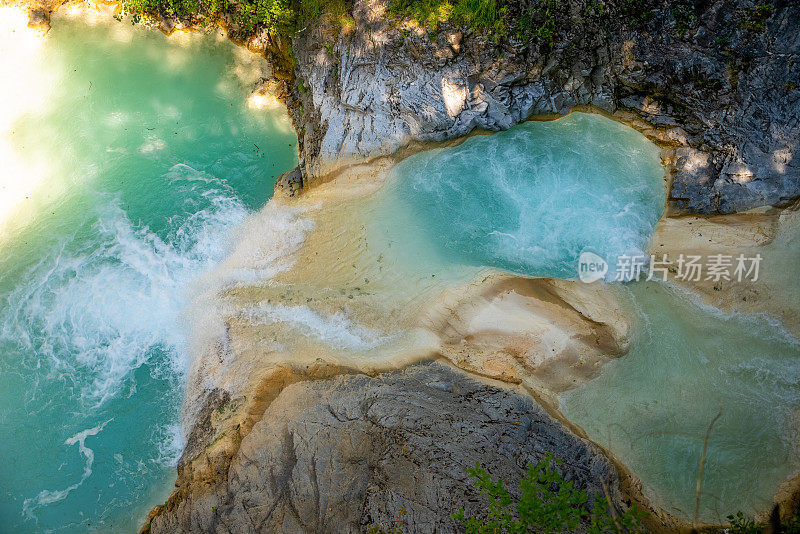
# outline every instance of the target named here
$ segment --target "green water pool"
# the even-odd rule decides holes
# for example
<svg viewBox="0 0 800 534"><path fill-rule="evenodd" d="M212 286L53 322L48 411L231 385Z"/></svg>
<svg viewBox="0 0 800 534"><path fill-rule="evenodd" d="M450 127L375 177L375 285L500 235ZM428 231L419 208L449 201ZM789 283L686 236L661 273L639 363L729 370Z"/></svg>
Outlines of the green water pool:
<svg viewBox="0 0 800 534"><path fill-rule="evenodd" d="M664 205L663 172L656 147L639 133L600 116L575 113L555 121L526 123L494 136L474 136L458 146L416 154L399 164L380 212L390 214L377 233L399 250L397 264L418 278L477 267L493 267L530 276L578 277L577 260L584 249L598 254L611 265L606 278L609 290L618 293L633 323L632 347L628 355L606 365L599 377L561 395L560 407L567 418L586 429L589 437L609 450L644 480L646 495L668 511L692 519L704 432L720 408L723 413L712 431L699 511L700 519L719 522L739 510L749 515L768 509L780 484L800 470L800 344L776 319L763 315L726 314L700 303L700 297L661 282L615 282L614 266L619 256L644 254ZM785 287L786 302L798 306L796 281L800 273L800 243L796 229L785 232L763 251L763 274Z"/></svg>
<svg viewBox="0 0 800 534"><path fill-rule="evenodd" d="M232 45L215 35L169 39L158 33L129 25L58 20L42 45L22 48L10 25L0 25L0 52L9 58L0 65L0 88L15 97L0 105L0 152L6 164L0 170L0 448L0 532L115 532L136 530L148 509L169 495L182 445L179 415L188 360L186 307L195 281L228 254L232 230L270 198L275 176L296 164L296 141L284 111L252 110L246 103L246 87L258 76ZM779 483L798 469L797 411L800 406L800 352L797 341L770 317L723 314L670 285L643 282L613 285L635 323L631 353L607 365L601 376L559 397L563 412L631 467L645 481L646 493L667 510L690 517L702 441L697 438L720 408L723 412L710 441L701 515L715 521L736 510L755 512L767 505ZM419 281L435 275L459 277L490 267L526 275L574 278L579 253L590 249L614 265L616 257L645 251L664 204L663 174L657 148L636 132L599 116L576 113L557 121L527 123L495 136L474 136L458 146L421 153L402 161L377 204L380 215L369 234L397 251L396 270ZM800 259L795 235L780 238L775 269L791 283Z"/></svg>
<svg viewBox="0 0 800 534"><path fill-rule="evenodd" d="M1 56L28 54L20 61L4 60L3 84L20 99L0 105L6 123L1 148L14 159L0 170L0 185L7 191L24 191L14 206L7 206L0 225L0 439L0 532L135 532L149 508L165 499L175 479L174 467L182 446L179 417L187 359L185 321L181 314L194 280L226 255L229 231L270 198L275 176L296 164L296 140L284 111L250 110L237 49L216 35L169 39L157 32L123 23L92 24L58 19L42 45L28 49L20 45L18 29L6 24L0 43Z"/></svg>
<svg viewBox="0 0 800 534"><path fill-rule="evenodd" d="M601 376L561 396L560 407L567 418L583 427L592 439L611 451L644 481L646 495L672 513L690 519L694 516L696 490L704 436L716 414L721 414L709 433L699 512L702 520L722 523L729 514L741 511L750 516L768 509L779 486L800 469L800 418L800 343L775 320L766 316L725 313L697 302L697 296L659 282L637 282L618 288L634 321L633 343L628 355L605 365Z"/></svg>

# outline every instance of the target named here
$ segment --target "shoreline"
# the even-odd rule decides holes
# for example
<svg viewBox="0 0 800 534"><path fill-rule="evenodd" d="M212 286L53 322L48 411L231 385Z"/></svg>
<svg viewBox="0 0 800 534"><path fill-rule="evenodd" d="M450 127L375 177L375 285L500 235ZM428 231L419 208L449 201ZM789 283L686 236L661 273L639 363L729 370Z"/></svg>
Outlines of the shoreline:
<svg viewBox="0 0 800 534"><path fill-rule="evenodd" d="M322 275L313 270L320 265L311 260L325 247L338 251L346 249L349 241L343 238L350 230L336 230L336 234L345 244L333 245L324 228L339 228L336 222L360 210L339 207L338 211L343 214L337 220L336 209L325 204L343 205L354 197L360 201L362 206L369 203L366 199L387 186L386 177L395 160L391 158L381 158L376 162L354 165L338 175L304 190L298 197L285 192L281 201L296 205L317 206L315 213L324 214L323 221L315 223L309 239L305 241L298 260L303 279L317 280ZM505 388L522 389L540 403L556 419L566 424L581 437L586 433L559 413L550 379L550 388L543 386L541 381L520 371L513 360L475 360L475 348L460 352L469 354L470 358L460 360L457 353L450 355L440 350L428 349L428 354L418 354L405 360L390 358L380 365L362 366L360 371L372 375L433 358L442 361L482 381L503 383ZM568 296L572 290L591 287L597 284L585 285L579 282L523 277L487 270L476 277L484 279L472 289L478 293L492 293L492 287L517 287L521 284L538 288L533 292L541 296L543 291L551 296L558 285ZM642 484L623 462L601 447L615 463L626 481L626 492L642 492ZM668 530L676 528L690 530L690 524L659 509L654 514ZM643 495L632 498L652 510L656 509ZM279 276L286 283L297 272L289 271ZM669 223L672 218L665 214L659 222L659 226ZM333 363L353 370L352 363L334 361ZM448 304L446 308L461 316L456 305ZM292 298L302 302L306 297L301 295ZM624 334L618 342L626 345ZM465 295L462 288L456 300ZM455 330L464 335L463 326ZM709 529L718 528L712 525L704 525ZM322 265L336 263L325 260ZM336 309L335 304L325 309ZM605 305L601 308L610 308L614 306ZM464 321L468 321L467 317L459 317ZM618 349L621 355L626 349ZM516 288L517 293L526 293ZM351 225L358 227L360 223Z"/></svg>
<svg viewBox="0 0 800 534"><path fill-rule="evenodd" d="M665 213L660 221L653 239L654 248L657 240L664 241L657 243L666 245L664 249L671 252L708 250L713 251L725 250L736 247L746 246L754 241L756 245L752 249L767 245L774 239L778 232L776 220L780 218L781 211L771 211L763 214L729 215L717 216L718 218L693 217L689 216L675 217L676 213L669 214ZM372 165L386 172L403 157L434 146L452 146L463 141L467 136L448 141L429 143L417 143L409 145L396 154L365 160L354 160L333 174L328 173L325 178L313 182L312 187L303 188L300 195L291 200L283 199L288 203L294 205L298 202L306 205L321 201L327 191L334 199L337 195L341 195L339 200L346 199L348 195L357 190L363 195L365 180L358 179L365 171L369 178L374 179L374 183L367 182L367 191L371 187L377 191L383 184L380 178L375 179L376 169ZM675 150L666 130L660 131L630 113L631 123L626 122L617 115L610 118L634 128L643 133L651 140L659 139L659 145L662 150L662 160L665 170L665 187L667 192L664 205L669 206L669 192L672 187L671 178L674 173L673 163L676 157ZM514 380L518 380L533 398L541 401L542 406L556 412L557 408L552 406L552 399L548 402L541 386L533 386L522 379L517 378L518 371L512 372L509 365L498 364L493 375L482 375L477 372L465 371L473 376L479 376L485 379L495 379L500 378L506 386L513 388ZM712 293L716 288L701 284L689 288L707 302L712 304L716 302L715 306L732 306L738 299L747 302L748 310L755 309L759 306L768 306L772 301L769 292L772 288L765 288L763 296L755 299L744 300L738 294L726 299L720 294ZM571 290L557 287L564 284L557 282L549 287L545 284L531 281L545 279L533 279L494 272L490 274L493 283L502 287L504 283L513 285L517 283L517 293L520 293L519 284L530 284L540 286L532 293L553 292L564 300L564 307L569 304L569 299L563 299L563 293L569 294ZM719 230L719 237L718 242L704 249L698 242L687 246L685 237L681 237L687 230L688 222L704 227L696 232L701 234L705 228L716 228L717 225L732 230ZM363 371L370 375L376 374L385 370L401 368L418 361L444 357L426 348L427 355L410 357L398 363L388 359L385 367L378 366L368 369L362 367ZM258 418L259 406L267 402L263 398L270 397L272 393L256 394L259 400L253 401L254 405L245 409L247 415L245 419L244 428L254 425ZM626 482L629 491L633 491L642 486L636 477L622 463L606 451L606 455L616 463L621 474ZM348 369L348 373L354 371L343 363L332 364L326 361L325 371L320 371L320 376L327 378L340 373L344 369ZM787 497L785 502L795 502L797 498L797 489L800 481L796 480L788 480L784 485L795 486L794 490L784 490L783 486L778 491L779 496L794 491L795 495ZM667 521L675 521L674 525L679 525L683 528L688 529L688 524L665 513L659 515L660 520ZM736 233L739 225L735 223L728 225L730 221L738 221L737 217L743 217L742 226L746 228L743 236ZM774 311L780 315L784 321L793 321L795 316L782 314L788 314L786 310L782 311L776 306ZM463 366L453 363L452 357L446 359L453 367L464 370ZM475 130L469 135L483 135L488 132ZM344 178L344 183L335 184L337 178L334 174ZM286 191L280 192L276 185L275 195L287 195ZM258 382L278 380L277 379L261 377ZM304 276L310 280L316 275L312 271ZM602 111L598 108L584 108L594 113ZM298 361L285 361L286 365L297 365ZM291 380L287 378L279 380L284 386ZM570 424L574 431L580 428L573 425L560 416L563 421ZM228 323L226 335L230 335L232 326ZM796 336L799 326L790 327ZM607 338L614 338L612 334L607 332L603 335ZM616 339L616 343L620 346L624 344L622 339ZM639 128L631 125L638 120ZM316 229L308 231L312 237ZM588 319L594 322L598 322L589 315ZM571 111L584 111L576 107ZM650 131L650 135L644 132L640 128ZM536 391L538 387L539 392L535 395L530 391ZM331 304L329 309L333 308L339 304ZM767 236L763 238L759 237L762 232ZM543 120L538 117L527 120ZM307 246L307 238L302 246ZM306 250L306 260L310 257ZM312 366L314 360L308 359ZM609 343L605 343L604 347L608 348ZM642 495L641 500L647 501ZM734 233L731 238L728 233ZM300 361L301 366L306 362ZM638 501L640 497L633 497ZM324 207L319 209L324 212ZM302 247L298 252L302 253ZM624 114L629 112L619 112ZM730 242L725 241L730 238Z"/></svg>

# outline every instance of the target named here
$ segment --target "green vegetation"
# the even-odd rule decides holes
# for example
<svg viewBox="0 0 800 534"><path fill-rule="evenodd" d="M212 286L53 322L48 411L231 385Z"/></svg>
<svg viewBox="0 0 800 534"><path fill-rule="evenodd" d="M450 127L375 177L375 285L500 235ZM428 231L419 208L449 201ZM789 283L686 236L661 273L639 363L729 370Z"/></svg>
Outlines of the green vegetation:
<svg viewBox="0 0 800 534"><path fill-rule="evenodd" d="M568 3L562 0L390 0L390 15L397 21L416 23L420 26L435 30L440 24L445 22L487 33L494 38L512 35L518 39L531 40L549 48L554 46L562 29L566 29L567 21L571 20ZM654 8L659 4L654 0L583 0L582 15L590 25L590 31L597 31L592 25L598 25L604 30L608 25L620 22L636 25L645 24L655 16Z"/></svg>
<svg viewBox="0 0 800 534"><path fill-rule="evenodd" d="M740 26L744 29L756 33L763 33L766 28L766 22L773 13L774 11L771 5L763 3L745 10L745 17L740 22Z"/></svg>
<svg viewBox="0 0 800 534"><path fill-rule="evenodd" d="M382 525L373 525L367 529L367 534L403 534L403 521L407 512L405 507L403 507L395 518L393 524L387 527Z"/></svg>
<svg viewBox="0 0 800 534"><path fill-rule="evenodd" d="M493 481L488 473L478 464L467 472L476 480L476 485L489 500L489 508L486 516L467 518L462 507L453 517L461 522L468 534L535 533L554 534L572 530L583 525L590 534L644 532L641 521L645 514L638 510L635 505L623 513L615 512L605 497L596 496L590 509L586 492L575 488L572 481L565 481L558 467L561 462L548 453L538 465L529 465L526 474L520 482L520 497L515 501L500 479Z"/></svg>
<svg viewBox="0 0 800 534"><path fill-rule="evenodd" d="M727 65L730 85L734 88L738 87L739 74L741 70L741 66L737 58L727 49L724 53L727 57Z"/></svg>
<svg viewBox="0 0 800 534"><path fill-rule="evenodd" d="M503 19L507 12L506 6L501 6L501 0L394 0L390 5L390 14L396 18L414 21L421 26L436 29L441 22L448 21L458 25L463 25L478 29L495 31L500 34L505 33L505 24Z"/></svg>
<svg viewBox="0 0 800 534"><path fill-rule="evenodd" d="M505 0L393 0L390 4L390 13L394 19L414 22L421 26L434 29L442 22L449 22L456 25L489 32L495 37L507 35L512 27L517 38L538 37L541 42L552 46L557 32L556 23L556 0L534 0L518 13L511 11L512 4Z"/></svg>
<svg viewBox="0 0 800 534"><path fill-rule="evenodd" d="M139 22L143 16L158 19L174 18L198 25L212 23L226 15L242 29L249 31L262 27L272 34L288 35L298 30L306 22L324 13L328 13L342 20L349 18L350 9L347 0L243 0L236 2L225 0L122 0L123 13L132 15L133 22Z"/></svg>
<svg viewBox="0 0 800 534"><path fill-rule="evenodd" d="M520 39L532 39L552 49L559 32L559 24L569 18L567 3L559 0L389 0L389 14L397 22L412 22L433 31L443 22L484 32L495 38L511 34ZM341 25L351 22L352 0L122 0L123 14L130 15L134 23L146 17L154 19L178 19L192 25L201 26L223 19L232 22L246 32L262 28L273 34L289 36L304 28L320 15L327 14ZM635 24L647 23L654 15L655 0L584 0L583 14L587 21L605 26L611 20L620 20ZM679 0L681 6L687 0ZM682 8L674 13L683 13Z"/></svg>
<svg viewBox="0 0 800 534"><path fill-rule="evenodd" d="M556 26L556 22L554 14L556 6L555 4L555 0L544 0L545 11L544 12L544 19L537 31L538 37L551 49L554 44L557 30Z"/></svg>
<svg viewBox="0 0 800 534"><path fill-rule="evenodd" d="M776 516L775 521L781 523L780 530L767 530L767 525L756 521L746 516L741 511L734 515L727 516L730 526L726 529L728 534L760 534L767 531L774 532L781 532L784 534L800 534L800 518L796 515L788 521L783 522L779 522Z"/></svg>
<svg viewBox="0 0 800 534"><path fill-rule="evenodd" d="M744 514L740 511L735 515L729 515L727 518L730 524L729 532L732 534L757 534L761 532L761 526L757 524L754 520L743 515Z"/></svg>
<svg viewBox="0 0 800 534"><path fill-rule="evenodd" d="M693 26L697 19L697 16L692 5L686 1L683 0L674 2L671 8L671 12L675 21L675 25L676 31L680 34L684 34Z"/></svg>
<svg viewBox="0 0 800 534"><path fill-rule="evenodd" d="M707 77L702 77L693 80L693 85L695 89L700 90L706 90L717 91L723 89L723 84L720 80Z"/></svg>
<svg viewBox="0 0 800 534"><path fill-rule="evenodd" d="M510 34L520 38L535 39L550 48L555 44L559 30L559 22L568 19L567 5L564 1L552 0L389 0L389 15L397 21L412 22L434 31L444 22L485 32L497 38ZM265 29L272 34L291 35L325 12L342 25L351 21L352 0L122 0L123 12L132 16L134 23L144 17L159 19L176 18L195 25L212 23L221 18L227 18L246 31ZM582 12L587 22L598 24L603 28L611 21L623 21L633 25L642 25L653 19L658 2L654 0L584 0ZM693 4L688 0L674 0L667 4L674 19L677 32L683 34L693 27L698 20ZM765 30L766 21L774 12L772 5L762 3L745 10L739 26L749 31L760 33Z"/></svg>
<svg viewBox="0 0 800 534"><path fill-rule="evenodd" d="M598 0L589 0L586 4L584 8L584 16L591 18L598 18L602 17L605 13L606 9L604 3Z"/></svg>

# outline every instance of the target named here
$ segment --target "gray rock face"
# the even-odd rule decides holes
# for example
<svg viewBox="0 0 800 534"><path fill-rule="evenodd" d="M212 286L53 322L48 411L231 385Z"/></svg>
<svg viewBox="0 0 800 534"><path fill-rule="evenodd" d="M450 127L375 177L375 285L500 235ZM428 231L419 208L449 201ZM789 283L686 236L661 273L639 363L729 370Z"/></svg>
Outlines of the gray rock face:
<svg viewBox="0 0 800 534"><path fill-rule="evenodd" d="M564 475L591 494L602 493L604 483L616 505L620 507L619 476L611 462L591 443L574 435L527 397L480 383L440 364L427 363L371 378L365 375L341 375L331 379L298 382L285 387L246 436L231 461L226 480L215 487L207 488L156 515L150 524L151 532L359 532L373 525L391 526L399 515L407 532L452 532L457 526L449 515L462 506L471 513L487 506L465 471L479 460L492 475L501 477L514 488L528 463L539 462L547 451L564 461Z"/></svg>
<svg viewBox="0 0 800 534"><path fill-rule="evenodd" d="M301 132L308 172L311 176L331 171L337 159L391 154L414 141L438 141L462 136L477 128L498 131L535 116L562 115L579 106L590 106L609 113L631 112L665 132L662 138L678 148L671 202L673 210L704 213L729 213L763 205L785 204L800 194L800 164L796 155L800 129L800 5L795 2L777 2L761 33L745 28L742 23L752 2L745 0L698 3L702 10L688 32L679 35L670 6L661 5L643 27L613 20L597 26L584 21L584 3L572 0L558 16L567 20L552 51L533 42L512 38L495 42L445 26L435 34L402 30L387 21L386 0L356 0L354 8L355 31L334 36L324 25L306 28L295 40L296 72L304 108Z"/></svg>

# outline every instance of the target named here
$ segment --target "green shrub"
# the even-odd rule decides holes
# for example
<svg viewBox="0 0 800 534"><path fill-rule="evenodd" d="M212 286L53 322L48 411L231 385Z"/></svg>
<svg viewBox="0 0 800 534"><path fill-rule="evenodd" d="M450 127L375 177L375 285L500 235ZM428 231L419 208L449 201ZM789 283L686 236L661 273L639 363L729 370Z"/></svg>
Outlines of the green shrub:
<svg viewBox="0 0 800 534"><path fill-rule="evenodd" d="M436 29L441 22L447 21L481 30L490 30L500 33L504 33L503 16L506 12L501 0L395 0L390 3L390 14L396 18L414 21L421 26Z"/></svg>
<svg viewBox="0 0 800 534"><path fill-rule="evenodd" d="M781 532L785 534L800 534L800 517L796 514L784 521L780 521L776 508L773 511L772 521L780 524L780 528L776 529L767 528L766 523L757 522L753 519L746 516L740 511L733 515L726 516L729 522L729 526L723 531L727 534L760 534L763 532Z"/></svg>
<svg viewBox="0 0 800 534"><path fill-rule="evenodd" d="M671 10L672 15L675 21L675 27L677 32L681 35L685 33L694 25L697 20L697 16L694 10L694 7L685 0L680 0L672 3Z"/></svg>
<svg viewBox="0 0 800 534"><path fill-rule="evenodd" d="M589 0L584 7L584 16L591 18L600 18L605 14L606 10L605 5L602 1L596 0Z"/></svg>
<svg viewBox="0 0 800 534"><path fill-rule="evenodd" d="M448 20L453 6L448 0L396 0L390 3L389 12L393 17L403 19L416 21L421 26L425 27L436 28L440 22Z"/></svg>
<svg viewBox="0 0 800 534"><path fill-rule="evenodd" d="M537 31L537 35L548 48L552 48L555 42L556 35L557 29L556 31L555 6L555 0L543 0L544 10L544 19Z"/></svg>
<svg viewBox="0 0 800 534"><path fill-rule="evenodd" d="M450 20L455 23L478 29L493 30L500 34L504 33L502 14L503 7L500 7L498 0L460 0L454 4L450 13Z"/></svg>
<svg viewBox="0 0 800 534"><path fill-rule="evenodd" d="M298 29L299 25L324 13L329 13L340 18L349 18L349 8L346 0L241 0L234 2L227 0L121 0L124 13L131 15L133 22L138 22L143 17L150 17L156 19L177 18L193 24L201 25L214 22L223 15L229 15L235 23L245 30L251 31L257 28L263 28L271 33L285 35L291 34Z"/></svg>
<svg viewBox="0 0 800 534"><path fill-rule="evenodd" d="M641 519L645 516L635 505L623 513L614 513L606 498L596 496L590 509L585 490L577 490L572 481L565 481L558 468L560 461L548 453L538 465L529 465L525 475L520 482L520 497L515 501L500 479L493 481L488 473L477 462L474 469L468 469L469 476L476 480L476 485L489 501L489 507L485 516L467 518L463 508L451 517L462 523L468 534L490 534L538 532L548 534L554 534L575 529L582 525L592 534L615 532L623 533L642 532Z"/></svg>
<svg viewBox="0 0 800 534"><path fill-rule="evenodd" d="M761 533L762 529L761 525L757 524L754 520L746 516L740 511L735 515L726 516L731 526L727 529L730 534L757 534Z"/></svg>
<svg viewBox="0 0 800 534"><path fill-rule="evenodd" d="M771 5L765 4L760 4L745 10L745 17L740 22L740 26L744 29L756 33L763 33L766 28L766 22L772 15L774 11Z"/></svg>

